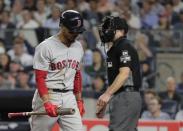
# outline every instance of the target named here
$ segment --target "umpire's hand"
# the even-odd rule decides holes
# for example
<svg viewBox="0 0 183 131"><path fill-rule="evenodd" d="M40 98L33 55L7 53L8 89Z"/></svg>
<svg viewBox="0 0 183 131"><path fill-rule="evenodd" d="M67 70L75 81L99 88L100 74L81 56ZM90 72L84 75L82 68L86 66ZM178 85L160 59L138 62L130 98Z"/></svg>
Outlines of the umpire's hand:
<svg viewBox="0 0 183 131"><path fill-rule="evenodd" d="M106 106L109 101L111 97L112 96L108 93L103 93L105 94L102 94L99 98L97 102L97 109L96 114L98 118L103 118Z"/></svg>

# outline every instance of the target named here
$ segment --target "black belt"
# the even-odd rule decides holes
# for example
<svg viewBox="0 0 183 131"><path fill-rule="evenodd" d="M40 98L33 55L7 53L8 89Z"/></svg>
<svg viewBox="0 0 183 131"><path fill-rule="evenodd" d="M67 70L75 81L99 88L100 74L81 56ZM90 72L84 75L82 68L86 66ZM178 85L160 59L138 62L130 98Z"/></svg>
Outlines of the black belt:
<svg viewBox="0 0 183 131"><path fill-rule="evenodd" d="M73 89L67 89L69 90L63 89L64 90L60 89L48 89L54 92L67 93L65 92L73 91Z"/></svg>
<svg viewBox="0 0 183 131"><path fill-rule="evenodd" d="M138 92L140 90L136 87L134 86L130 86L126 85L128 86L123 86L116 92L113 94L117 94L121 92Z"/></svg>

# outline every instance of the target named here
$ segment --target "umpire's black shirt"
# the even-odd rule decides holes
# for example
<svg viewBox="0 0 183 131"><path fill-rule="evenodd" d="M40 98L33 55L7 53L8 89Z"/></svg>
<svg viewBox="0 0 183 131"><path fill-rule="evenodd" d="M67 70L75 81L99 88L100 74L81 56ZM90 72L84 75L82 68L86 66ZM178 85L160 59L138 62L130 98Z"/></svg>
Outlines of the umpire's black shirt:
<svg viewBox="0 0 183 131"><path fill-rule="evenodd" d="M127 37L121 37L114 41L113 45L107 53L107 67L108 69L107 74L108 72L108 77L109 85L111 85L116 77L119 73L119 69L122 67L129 67L131 70L131 72L128 79L127 80L123 85L124 86L133 86L138 90L141 85L141 79L140 66L137 52L134 48L130 43L130 41L125 38Z"/></svg>

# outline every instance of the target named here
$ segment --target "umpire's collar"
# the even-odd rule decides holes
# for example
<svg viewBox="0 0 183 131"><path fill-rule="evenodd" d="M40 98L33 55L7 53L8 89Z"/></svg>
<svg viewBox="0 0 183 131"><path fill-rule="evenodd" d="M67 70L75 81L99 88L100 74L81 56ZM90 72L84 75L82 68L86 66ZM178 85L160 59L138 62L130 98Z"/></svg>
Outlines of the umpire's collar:
<svg viewBox="0 0 183 131"><path fill-rule="evenodd" d="M119 42L127 39L127 36L122 36L120 37L113 42L114 43L113 46L117 46L117 45Z"/></svg>

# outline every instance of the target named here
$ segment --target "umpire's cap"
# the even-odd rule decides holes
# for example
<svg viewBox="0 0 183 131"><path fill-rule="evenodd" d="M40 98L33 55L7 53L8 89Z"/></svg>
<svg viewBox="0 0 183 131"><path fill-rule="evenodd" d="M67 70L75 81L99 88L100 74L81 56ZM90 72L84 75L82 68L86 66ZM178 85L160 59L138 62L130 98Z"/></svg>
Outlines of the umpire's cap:
<svg viewBox="0 0 183 131"><path fill-rule="evenodd" d="M86 30L84 29L83 24L83 19L79 12L78 12L74 10L68 10L64 11L61 15L60 20L60 25L63 25L71 31L69 32L77 33L81 33Z"/></svg>

